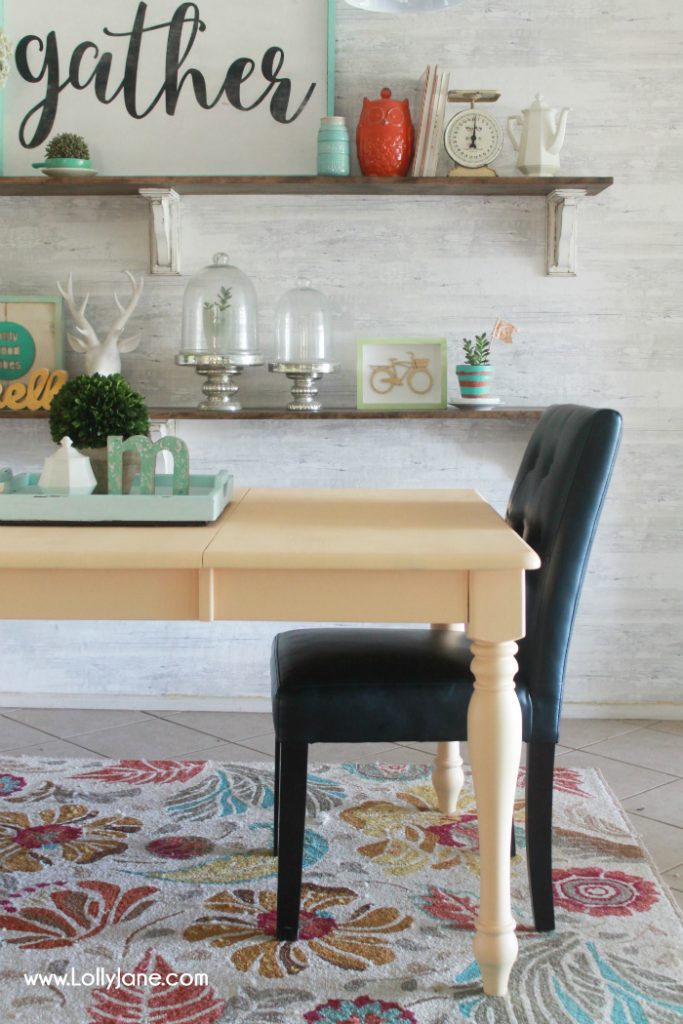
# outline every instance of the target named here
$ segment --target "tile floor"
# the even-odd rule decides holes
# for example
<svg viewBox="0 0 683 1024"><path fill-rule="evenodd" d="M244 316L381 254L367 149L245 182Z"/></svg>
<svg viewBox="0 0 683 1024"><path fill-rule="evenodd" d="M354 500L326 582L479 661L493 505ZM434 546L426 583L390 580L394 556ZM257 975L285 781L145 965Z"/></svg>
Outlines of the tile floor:
<svg viewBox="0 0 683 1024"><path fill-rule="evenodd" d="M106 758L148 757L153 758L192 757L223 760L270 760L275 742L269 713L78 711L61 709L3 709L0 713L0 753L31 756L82 757L94 754ZM679 904L683 907L683 721L611 720L568 719L563 722L557 764L599 768L624 807ZM312 758L318 761L383 759L391 763L430 760L436 744L399 745L369 744L360 746L319 744L315 746Z"/></svg>

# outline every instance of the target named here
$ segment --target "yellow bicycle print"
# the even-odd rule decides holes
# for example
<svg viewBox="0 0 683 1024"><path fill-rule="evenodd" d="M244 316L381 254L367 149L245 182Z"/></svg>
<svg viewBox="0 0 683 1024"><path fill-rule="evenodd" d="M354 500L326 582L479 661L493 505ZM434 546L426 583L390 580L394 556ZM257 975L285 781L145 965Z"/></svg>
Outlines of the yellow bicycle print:
<svg viewBox="0 0 683 1024"><path fill-rule="evenodd" d="M400 360L395 357L389 358L388 363L381 365L371 365L371 373L369 383L372 390L378 394L388 394L393 388L406 386L414 393L420 395L425 394L432 389L434 382L433 377L429 369L430 358L416 358L414 352L408 352L409 360Z"/></svg>

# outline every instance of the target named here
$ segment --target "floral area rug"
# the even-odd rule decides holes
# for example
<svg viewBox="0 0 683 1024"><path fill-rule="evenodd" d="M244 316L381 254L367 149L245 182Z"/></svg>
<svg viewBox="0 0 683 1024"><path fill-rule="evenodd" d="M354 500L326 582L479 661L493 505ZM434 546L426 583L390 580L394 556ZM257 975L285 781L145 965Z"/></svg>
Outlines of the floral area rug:
<svg viewBox="0 0 683 1024"><path fill-rule="evenodd" d="M477 818L468 777L457 820L436 811L428 766L322 765L310 769L300 939L292 944L275 939L275 862L270 853L273 799L273 766L192 761L45 761L3 758L0 769L0 1020L20 1024L355 1024L453 1024L464 1021L498 1024L683 1024L683 927L681 918L617 804L595 770L560 769L556 772L555 933L534 934L528 895L524 849L522 772L516 810L518 855L512 861L513 911L518 923L520 951L507 998L484 998L471 945L479 891Z"/></svg>

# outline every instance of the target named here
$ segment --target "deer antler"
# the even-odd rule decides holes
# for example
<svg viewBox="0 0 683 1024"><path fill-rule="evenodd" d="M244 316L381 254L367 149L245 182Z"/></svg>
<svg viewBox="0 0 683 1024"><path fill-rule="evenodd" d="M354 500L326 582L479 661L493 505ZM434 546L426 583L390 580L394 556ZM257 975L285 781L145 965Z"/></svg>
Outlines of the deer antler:
<svg viewBox="0 0 683 1024"><path fill-rule="evenodd" d="M77 337L71 334L67 335L69 342L74 350L84 352L99 346L99 340L94 329L85 316L85 312L89 299L89 295L87 295L79 309L74 296L73 287L73 274L69 274L66 290L59 281L57 285L60 293L64 299L76 325L76 329L82 337Z"/></svg>
<svg viewBox="0 0 683 1024"><path fill-rule="evenodd" d="M131 351L139 343L140 334L127 339L122 339L121 335L128 320L136 308L142 293L144 285L144 278L137 281L131 272L125 271L126 275L130 280L132 292L128 305L124 306L115 292L114 297L115 302L120 314L111 327L104 344L115 344L123 352Z"/></svg>

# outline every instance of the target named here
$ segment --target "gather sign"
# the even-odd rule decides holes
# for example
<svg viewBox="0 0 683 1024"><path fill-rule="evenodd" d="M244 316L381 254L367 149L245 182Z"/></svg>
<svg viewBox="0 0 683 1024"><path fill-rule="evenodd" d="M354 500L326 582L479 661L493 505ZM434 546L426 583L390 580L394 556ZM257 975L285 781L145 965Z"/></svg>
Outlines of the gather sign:
<svg viewBox="0 0 683 1024"><path fill-rule="evenodd" d="M194 0L117 0L108 4L86 0L5 0L5 29L15 43L14 66L5 91L4 132L5 174L22 173L42 156L41 147L58 131L74 132L87 138L96 168L111 174L245 174L314 173L316 129L328 106L331 0Z"/></svg>

